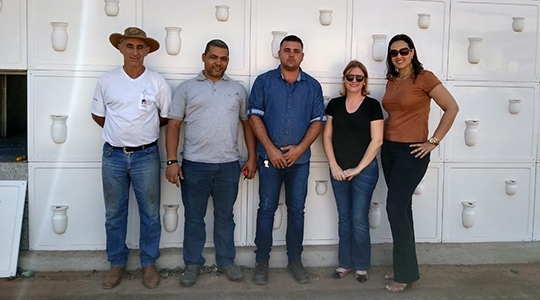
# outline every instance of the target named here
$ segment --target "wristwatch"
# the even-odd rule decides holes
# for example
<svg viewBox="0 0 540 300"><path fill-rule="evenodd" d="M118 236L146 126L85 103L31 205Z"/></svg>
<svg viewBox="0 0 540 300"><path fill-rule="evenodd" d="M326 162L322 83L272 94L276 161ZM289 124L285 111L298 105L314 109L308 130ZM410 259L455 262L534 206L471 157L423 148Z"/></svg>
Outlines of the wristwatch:
<svg viewBox="0 0 540 300"><path fill-rule="evenodd" d="M438 146L440 142L435 136L433 136L429 138L428 141L431 144L435 146Z"/></svg>
<svg viewBox="0 0 540 300"><path fill-rule="evenodd" d="M172 165L174 163L178 163L178 160L169 160L165 163L168 165Z"/></svg>

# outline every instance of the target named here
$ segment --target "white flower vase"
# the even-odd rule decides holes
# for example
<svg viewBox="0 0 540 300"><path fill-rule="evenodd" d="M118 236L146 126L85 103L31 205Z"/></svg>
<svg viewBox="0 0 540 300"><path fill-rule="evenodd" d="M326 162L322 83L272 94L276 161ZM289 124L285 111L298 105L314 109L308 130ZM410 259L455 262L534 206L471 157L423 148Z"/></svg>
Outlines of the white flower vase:
<svg viewBox="0 0 540 300"><path fill-rule="evenodd" d="M283 209L284 203L280 202L279 204L278 202L278 207L277 207L275 215L274 214L273 230L277 230L281 227L283 220L283 216L284 214Z"/></svg>
<svg viewBox="0 0 540 300"><path fill-rule="evenodd" d="M65 142L67 138L67 130L68 130L67 126L66 121L68 117L67 115L51 115L52 120L53 122L51 126L51 134L53 142L57 144L61 144Z"/></svg>
<svg viewBox="0 0 540 300"><path fill-rule="evenodd" d="M517 190L517 180L506 180L505 183L505 190L506 194L511 196L512 195L516 194Z"/></svg>
<svg viewBox="0 0 540 300"><path fill-rule="evenodd" d="M483 38L477 37L472 37L468 38L469 42L468 53L468 59L469 63L473 64L477 64L481 61L482 53Z"/></svg>
<svg viewBox="0 0 540 300"><path fill-rule="evenodd" d="M109 16L113 17L118 15L119 11L119 0L103 0L105 1L105 5L104 9L107 16Z"/></svg>
<svg viewBox="0 0 540 300"><path fill-rule="evenodd" d="M462 213L462 224L465 228L469 228L473 226L475 224L476 218L476 213L475 209L476 205L476 202L467 202L466 201L462 202L462 204L463 208Z"/></svg>
<svg viewBox="0 0 540 300"><path fill-rule="evenodd" d="M215 5L216 9L215 16L218 21L223 22L227 21L229 17L229 6L225 5Z"/></svg>
<svg viewBox="0 0 540 300"><path fill-rule="evenodd" d="M383 34L373 34L372 36L373 40L372 49L372 57L374 60L379 62L384 60L385 59L386 49L386 40L387 36Z"/></svg>
<svg viewBox="0 0 540 300"><path fill-rule="evenodd" d="M320 24L324 26L328 26L331 25L332 21L332 15L333 11L331 10L323 9L325 10L319 10L320 14L319 16L319 20Z"/></svg>
<svg viewBox="0 0 540 300"><path fill-rule="evenodd" d="M62 234L66 232L67 228L68 221L67 210L69 206L65 205L54 205L51 207L53 211L52 221L52 225L53 231L57 234Z"/></svg>
<svg viewBox="0 0 540 300"><path fill-rule="evenodd" d="M176 55L180 52L181 46L181 41L180 34L181 28L179 27L165 27L166 33L167 34L165 40L166 50L169 55Z"/></svg>
<svg viewBox="0 0 540 300"><path fill-rule="evenodd" d="M287 32L285 31L272 31L273 39L271 43L271 48L273 57L275 58L279 58L279 53L281 40L287 35Z"/></svg>
<svg viewBox="0 0 540 300"><path fill-rule="evenodd" d="M430 20L431 14L425 13L419 13L418 15L418 19L417 23L419 28L422 29L428 29L430 26Z"/></svg>
<svg viewBox="0 0 540 300"><path fill-rule="evenodd" d="M479 120L465 120L466 126L465 132L464 134L465 144L468 146L475 146L477 142L479 129L478 131L479 124Z"/></svg>
<svg viewBox="0 0 540 300"><path fill-rule="evenodd" d="M179 217L178 212L179 205L177 204L167 204L163 205L165 212L163 216L163 224L165 231L169 232L173 232L176 231L178 224Z"/></svg>
<svg viewBox="0 0 540 300"><path fill-rule="evenodd" d="M66 22L51 22L51 23L53 30L51 34L51 40L52 46L55 51L61 52L66 50L68 42L68 38L67 29L68 23Z"/></svg>
<svg viewBox="0 0 540 300"><path fill-rule="evenodd" d="M508 109L510 114L518 114L520 111L521 100L519 99L510 99L509 102Z"/></svg>
<svg viewBox="0 0 540 300"><path fill-rule="evenodd" d="M373 202L370 204L369 219L369 224L370 228L374 229L378 227L380 223L381 213L380 209L381 207L381 203L379 202Z"/></svg>
<svg viewBox="0 0 540 300"><path fill-rule="evenodd" d="M424 190L425 190L424 181L425 180L421 180L420 182L415 189L414 192L415 195L419 195L423 194Z"/></svg>
<svg viewBox="0 0 540 300"><path fill-rule="evenodd" d="M523 17L513 17L512 27L513 31L517 32L521 32L524 30L525 22L525 18Z"/></svg>
<svg viewBox="0 0 540 300"><path fill-rule="evenodd" d="M316 180L315 190L317 195L325 195L327 191L328 187L328 181L326 180Z"/></svg>

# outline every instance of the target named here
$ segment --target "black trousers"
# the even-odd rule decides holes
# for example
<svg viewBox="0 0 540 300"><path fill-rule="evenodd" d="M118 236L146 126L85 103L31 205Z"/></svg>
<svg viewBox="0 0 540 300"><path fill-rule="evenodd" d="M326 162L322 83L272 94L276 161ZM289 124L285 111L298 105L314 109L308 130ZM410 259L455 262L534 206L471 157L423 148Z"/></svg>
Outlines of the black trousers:
<svg viewBox="0 0 540 300"><path fill-rule="evenodd" d="M415 239L412 210L412 196L417 185L419 184L427 170L430 159L430 154L421 159L409 153L414 149L408 146L412 143L403 143L384 140L381 150L381 162L386 183L388 189L386 209L392 233L393 243L393 258L394 280L401 283L408 283L417 281L419 278L419 272L415 246Z"/></svg>

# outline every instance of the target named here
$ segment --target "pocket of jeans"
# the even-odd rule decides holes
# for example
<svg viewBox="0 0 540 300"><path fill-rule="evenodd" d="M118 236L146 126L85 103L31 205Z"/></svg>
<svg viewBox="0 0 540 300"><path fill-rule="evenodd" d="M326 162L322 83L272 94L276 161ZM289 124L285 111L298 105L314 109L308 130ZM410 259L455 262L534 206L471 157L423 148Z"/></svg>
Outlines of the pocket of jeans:
<svg viewBox="0 0 540 300"><path fill-rule="evenodd" d="M114 148L110 145L107 143L105 143L103 147L103 156L108 157L110 157L112 155Z"/></svg>

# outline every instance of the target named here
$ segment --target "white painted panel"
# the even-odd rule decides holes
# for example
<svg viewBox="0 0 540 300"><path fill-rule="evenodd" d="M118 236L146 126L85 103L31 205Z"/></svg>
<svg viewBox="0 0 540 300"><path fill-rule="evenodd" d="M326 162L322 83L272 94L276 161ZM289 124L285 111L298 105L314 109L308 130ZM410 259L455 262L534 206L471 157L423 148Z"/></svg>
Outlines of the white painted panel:
<svg viewBox="0 0 540 300"><path fill-rule="evenodd" d="M506 84L490 82L475 83L465 82L453 82L449 84L449 89L460 106L460 111L455 120L453 127L445 139L447 144L446 151L446 161L451 162L532 162L536 160L537 142L538 107L536 103L538 95L538 84L506 83ZM477 140L473 146L468 146L465 141L466 120L479 120ZM520 99L520 108L518 113L511 113L509 109L509 99Z"/></svg>
<svg viewBox="0 0 540 300"><path fill-rule="evenodd" d="M0 232L0 239L3 243L0 243L0 277L8 277L17 275L17 264L19 253L19 249L21 234L21 229L23 217L23 211L27 186L27 181L0 181L0 228L3 228Z"/></svg>
<svg viewBox="0 0 540 300"><path fill-rule="evenodd" d="M443 197L442 193L443 181L443 163L430 163L426 174L413 195L413 216L416 242L440 242L442 231L442 205ZM386 204L387 190L382 169L381 167L379 175L379 180L372 199L373 203L377 202L382 203L380 208L381 216L380 224L371 231L372 243L381 243L392 242L392 238L386 210Z"/></svg>
<svg viewBox="0 0 540 300"><path fill-rule="evenodd" d="M26 54L27 50L26 37L26 0L10 0L8 1L4 1L0 13L0 28L5 29L9 28L9 30L0 30L0 43L3 47L0 47L0 69L27 69L27 59Z"/></svg>
<svg viewBox="0 0 540 300"><path fill-rule="evenodd" d="M105 1L88 1L54 0L46 1L28 0L28 69L82 70L108 70L117 65L122 63L122 55L109 42L109 35L114 32L123 33L125 28L131 26L140 26L141 22L137 19L137 0L128 0L119 2L119 14L114 17L107 16L104 9ZM51 22L67 22L68 43L66 49L60 52L53 49L51 43L51 37L52 29Z"/></svg>
<svg viewBox="0 0 540 300"><path fill-rule="evenodd" d="M537 175L540 174L540 167L537 163L536 168L536 175L537 173L535 187L536 195L534 198L534 217L533 236L533 240L535 241L539 241L540 239L540 197L537 196L539 191L540 191L540 176Z"/></svg>
<svg viewBox="0 0 540 300"><path fill-rule="evenodd" d="M275 68L279 65L279 59L273 57L271 44L273 39L272 31L282 31L299 36L303 40L305 56L301 66L303 70L316 77L341 77L342 68L349 62L350 58L352 0L301 0L297 1L279 0L270 1L262 0L253 0L252 8L251 38L252 42L251 53L251 74L256 75ZM319 10L328 9L333 11L331 25L324 26L319 23Z"/></svg>
<svg viewBox="0 0 540 300"><path fill-rule="evenodd" d="M535 171L536 166L532 164L473 164L445 163L445 170L443 226L443 242L474 242L497 241L528 241L532 239L534 205ZM472 227L466 228L462 223L463 201L476 203L474 223ZM506 180L515 180L517 184L517 192L512 195L506 194Z"/></svg>
<svg viewBox="0 0 540 300"><path fill-rule="evenodd" d="M196 2L168 0L152 1L144 0L143 5L143 19L147 34L157 39L162 46L155 54L149 55L147 59L150 66L161 72L183 72L198 73L202 68L201 56L205 49L206 43L213 39L221 39L228 44L230 61L228 67L228 73L238 75L248 75L249 69L250 0L229 0L222 3L211 0L200 0ZM169 55L166 50L165 38L166 34L165 27L180 27L181 47L180 52L176 55ZM229 8L229 17L227 21L217 21L215 14L217 4L226 4Z"/></svg>
<svg viewBox="0 0 540 300"><path fill-rule="evenodd" d="M538 49L539 45L539 4L534 2L521 0L507 1L469 1L453 0L451 16L449 65L449 79L460 80L491 80L514 81L539 81ZM479 63L470 63L468 56L469 40L472 36L482 38L481 57ZM525 26L520 33L513 30L513 17L524 17Z"/></svg>
<svg viewBox="0 0 540 300"><path fill-rule="evenodd" d="M101 137L102 129L92 120L90 110L96 84L103 73L99 72L45 72L35 71L29 73L28 80L29 92L28 96L29 102L29 121L28 156L30 161L101 161L101 152L103 141ZM67 115L67 137L65 143L57 144L52 140L51 133L52 120L50 115Z"/></svg>
<svg viewBox="0 0 540 300"><path fill-rule="evenodd" d="M105 249L105 211L103 199L101 173L101 164L96 163L90 164L61 164L43 163L39 164L29 163L29 226L30 250L100 250ZM67 213L68 219L66 232L62 234L54 233L52 225L52 219L53 211L50 207L54 205L68 205Z"/></svg>
<svg viewBox="0 0 540 300"><path fill-rule="evenodd" d="M428 1L420 0L380 0L375 2L370 0L355 0L354 5L353 30L353 57L363 62L373 78L385 78L386 68L386 54L388 43L393 36L399 33L405 33L410 36L415 44L418 57L426 69L430 70L442 80L446 78L446 65L448 38L448 32L449 0L432 0ZM375 34L387 35L381 51L375 51L383 57L381 62L374 59L372 48ZM419 27L418 20L421 13L430 15L429 27L425 29Z"/></svg>

